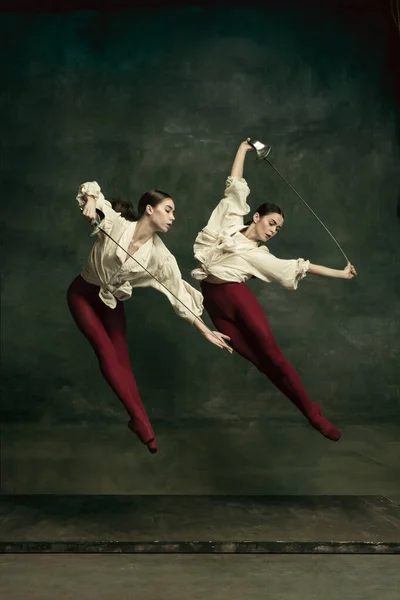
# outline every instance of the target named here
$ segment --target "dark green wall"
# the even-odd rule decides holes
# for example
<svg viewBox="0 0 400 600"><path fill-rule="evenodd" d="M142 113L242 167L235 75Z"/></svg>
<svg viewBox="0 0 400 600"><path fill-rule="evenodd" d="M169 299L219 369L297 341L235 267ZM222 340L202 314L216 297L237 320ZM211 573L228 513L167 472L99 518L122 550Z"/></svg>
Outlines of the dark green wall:
<svg viewBox="0 0 400 600"><path fill-rule="evenodd" d="M394 104L384 74L383 47L351 33L322 12L184 8L150 12L2 15L1 36L8 53L2 53L2 165L1 200L3 256L2 319L2 488L4 492L223 493L379 493L399 487L397 425L399 420L399 223L395 212L400 179ZM165 298L152 290L137 290L126 306L132 362L142 396L160 440L160 454L153 458L127 431L124 410L100 376L94 354L73 323L64 300L67 287L85 263L92 241L74 200L79 183L97 179L107 198L121 192L135 202L148 187L166 189L176 201L176 225L164 240L177 258L184 276L190 282L193 240L220 198L237 145L248 135L273 144L271 159L294 184L336 236L360 274L354 282L306 277L295 293L254 280L249 283L263 305L281 347L297 369L312 396L345 434L336 446L318 435L258 371L239 357L220 352L174 314ZM250 154L246 168L252 208L269 199L281 205L287 216L284 230L271 244L271 251L282 258L301 257L336 268L344 267L341 255L328 235L266 163L257 164Z"/></svg>

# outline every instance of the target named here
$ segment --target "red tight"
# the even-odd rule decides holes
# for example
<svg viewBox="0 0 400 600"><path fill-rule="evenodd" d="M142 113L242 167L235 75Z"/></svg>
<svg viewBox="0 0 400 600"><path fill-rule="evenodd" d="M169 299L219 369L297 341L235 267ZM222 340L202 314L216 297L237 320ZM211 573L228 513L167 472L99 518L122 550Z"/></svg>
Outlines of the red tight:
<svg viewBox="0 0 400 600"><path fill-rule="evenodd" d="M272 333L268 322L259 303L254 295L244 283L211 284L203 281L201 285L204 298L204 305L216 328L221 332L229 336L232 347L240 354L255 365L259 371L266 375L277 388L288 397L318 431L328 438L335 441L339 439L341 435L334 425L322 416L319 404L312 403L296 371L283 355Z"/></svg>
<svg viewBox="0 0 400 600"><path fill-rule="evenodd" d="M123 303L118 301L115 309L108 308L98 296L99 287L88 283L79 275L68 288L67 299L70 310L78 327L91 344L97 356L102 375L124 405L131 418L129 426L148 447L151 452L156 452L157 448L154 438L154 433L141 400L135 379L131 369L128 346L126 340L126 323Z"/></svg>

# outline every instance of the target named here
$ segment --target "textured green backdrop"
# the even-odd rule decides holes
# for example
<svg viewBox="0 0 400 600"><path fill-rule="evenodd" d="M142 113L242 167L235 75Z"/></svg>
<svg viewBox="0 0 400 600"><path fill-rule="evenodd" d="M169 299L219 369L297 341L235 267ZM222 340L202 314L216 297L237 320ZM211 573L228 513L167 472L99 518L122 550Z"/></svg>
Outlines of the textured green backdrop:
<svg viewBox="0 0 400 600"><path fill-rule="evenodd" d="M223 493L239 492L332 493L373 493L399 485L397 429L399 408L399 221L395 218L399 183L399 150L395 135L395 115L380 48L351 35L331 19L310 11L205 10L198 7L149 12L113 13L84 12L55 15L2 15L0 25L7 52L2 54L2 180L1 184L3 261L2 320L2 488L4 492ZM306 198L336 236L360 274L353 282L308 276L295 292L254 280L249 283L263 305L281 347L297 369L310 394L345 434L336 446L314 432L292 406L256 369L239 357L220 352L174 314L166 299L152 290L137 290L126 306L132 363L142 396L160 439L160 454L153 458L127 431L124 410L100 376L94 354L73 323L64 300L67 287L85 263L92 241L74 200L79 183L97 179L107 198L121 192L135 202L145 190L154 186L168 191L176 201L176 224L164 240L177 258L184 276L190 282L193 240L220 197L237 146L248 134L273 145L271 158ZM250 206L269 200L281 204L287 216L284 230L269 246L281 258L301 257L336 268L344 267L341 255L327 234L266 163L257 164L249 154L245 174L251 187ZM379 460L385 460L385 484L379 481ZM380 447L387 460L364 455Z"/></svg>

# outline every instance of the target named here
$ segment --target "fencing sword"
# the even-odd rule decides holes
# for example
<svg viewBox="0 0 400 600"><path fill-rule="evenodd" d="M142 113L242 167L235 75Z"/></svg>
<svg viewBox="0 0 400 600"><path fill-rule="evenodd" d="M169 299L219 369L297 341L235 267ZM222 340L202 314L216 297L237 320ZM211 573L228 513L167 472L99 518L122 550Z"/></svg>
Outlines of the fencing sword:
<svg viewBox="0 0 400 600"><path fill-rule="evenodd" d="M338 247L341 252L348 263L351 263L343 250L340 245L332 234L322 221L317 215L314 211L304 199L269 159L268 157L271 151L271 146L264 144L259 141L254 141L248 138L248 143L256 150L257 156L260 161L265 160L278 174L282 178L292 191L296 194L324 228L333 240Z"/></svg>
<svg viewBox="0 0 400 600"><path fill-rule="evenodd" d="M191 313L194 317L204 325L213 336L221 342L220 338L201 320L199 316L198 316L181 300L165 285L143 265L108 233L107 233L103 227L101 227L101 222L95 219L92 224L100 231L106 235L110 239L121 249L133 260L149 275L170 294L183 305L185 309ZM231 347L226 340L221 340L228 346L231 350ZM115 275L115 273L111 278L106 285L108 285L111 281ZM81 212L83 212L83 207L80 207Z"/></svg>

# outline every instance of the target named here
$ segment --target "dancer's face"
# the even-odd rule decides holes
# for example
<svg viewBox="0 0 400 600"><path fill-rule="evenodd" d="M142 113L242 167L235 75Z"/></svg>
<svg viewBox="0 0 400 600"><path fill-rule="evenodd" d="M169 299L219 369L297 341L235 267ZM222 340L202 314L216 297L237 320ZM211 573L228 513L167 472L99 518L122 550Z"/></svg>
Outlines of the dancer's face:
<svg viewBox="0 0 400 600"><path fill-rule="evenodd" d="M162 232L168 232L172 224L175 219L174 213L175 207L174 201L170 198L166 198L160 202L154 207L148 206L147 208L147 212L154 227L155 231Z"/></svg>
<svg viewBox="0 0 400 600"><path fill-rule="evenodd" d="M276 235L283 225L284 220L282 216L278 213L270 213L267 215L261 217L257 212L254 216L254 221L256 225L255 231L256 230L258 241L262 242L266 242Z"/></svg>

